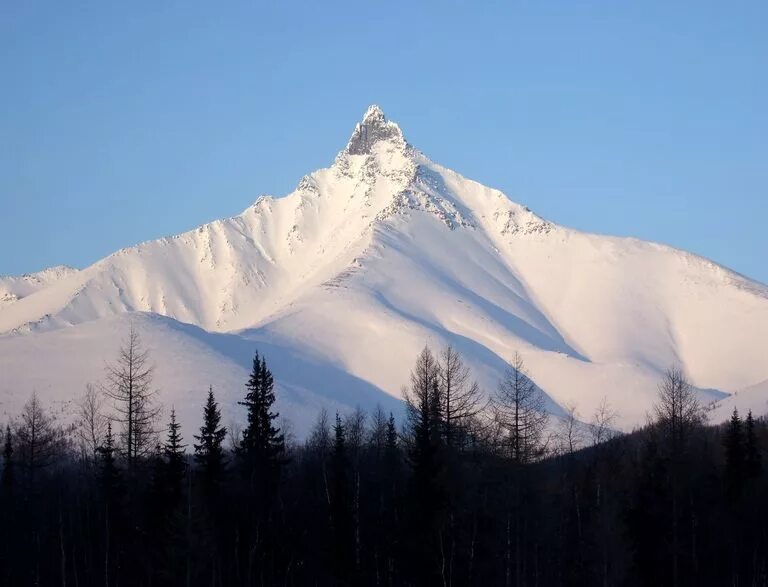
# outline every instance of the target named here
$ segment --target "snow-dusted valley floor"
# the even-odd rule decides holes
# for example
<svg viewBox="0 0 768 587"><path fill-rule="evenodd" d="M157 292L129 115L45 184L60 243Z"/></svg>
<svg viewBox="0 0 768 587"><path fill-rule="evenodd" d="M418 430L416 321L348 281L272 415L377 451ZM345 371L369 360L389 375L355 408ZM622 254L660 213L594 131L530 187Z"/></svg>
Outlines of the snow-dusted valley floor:
<svg viewBox="0 0 768 587"><path fill-rule="evenodd" d="M34 275L0 278L0 412L14 414L33 390L64 411L89 381L98 381L133 320L151 351L163 404L175 406L185 427L196 427L209 383L218 391L227 419L236 420L250 357L257 348L265 354L278 382L279 408L301 436L321 405L332 411L380 404L387 410L400 411L400 391L418 352L426 343L436 347L450 342L460 350L484 389L493 390L514 350L521 352L534 380L548 396L553 414L572 403L587 418L605 397L617 412L623 429L642 422L656 395L656 385L667 366L680 364L706 403L726 397L711 417L721 420L734 405L768 413L768 288L698 256L655 243L582 233L546 221L501 193L435 164L405 141L399 127L372 106L332 165L302 178L294 192L282 198L263 197L238 216L210 223L186 233L123 249L85 269L53 268Z"/></svg>

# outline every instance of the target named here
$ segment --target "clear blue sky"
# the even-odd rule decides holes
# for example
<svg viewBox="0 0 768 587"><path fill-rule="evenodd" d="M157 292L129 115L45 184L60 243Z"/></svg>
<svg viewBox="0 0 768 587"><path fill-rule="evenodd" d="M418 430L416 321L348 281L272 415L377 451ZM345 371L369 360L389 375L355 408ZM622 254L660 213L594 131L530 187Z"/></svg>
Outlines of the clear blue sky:
<svg viewBox="0 0 768 587"><path fill-rule="evenodd" d="M119 248L240 212L261 193L288 194L303 174L330 163L369 104L378 103L403 129L409 141L435 160L481 182L497 187L551 220L580 229L662 241L700 254L768 283L768 2L663 1L393 2L67 2L0 2L0 273L22 273L61 263L82 267Z"/></svg>

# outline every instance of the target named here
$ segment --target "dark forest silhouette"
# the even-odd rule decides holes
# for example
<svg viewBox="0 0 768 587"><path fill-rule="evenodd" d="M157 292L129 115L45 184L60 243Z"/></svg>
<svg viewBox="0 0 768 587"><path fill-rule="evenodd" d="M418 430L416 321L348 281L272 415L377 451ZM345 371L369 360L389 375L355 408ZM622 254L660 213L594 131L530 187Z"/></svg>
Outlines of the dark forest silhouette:
<svg viewBox="0 0 768 587"><path fill-rule="evenodd" d="M62 428L34 395L3 430L0 504L0 585L127 586L324 585L765 585L768 581L768 483L762 463L768 443L768 426L763 420L734 413L727 425L706 426L705 413L681 370L671 368L660 381L658 399L644 427L624 436L612 430L615 417L606 401L585 423L572 406L558 420L545 414L543 395L525 369L522 356L515 354L498 389L483 394L454 348L422 349L405 390L406 418L401 424L382 410L331 415L323 411L304 443L287 439L275 409L275 383L266 358L256 353L241 403L245 416L243 431L229 431L223 426L214 382L201 382L200 394L207 397L198 430L182 430L171 408L168 422L160 423L149 355L132 329L115 363L108 367L104 385L88 387L78 405L77 422Z"/></svg>

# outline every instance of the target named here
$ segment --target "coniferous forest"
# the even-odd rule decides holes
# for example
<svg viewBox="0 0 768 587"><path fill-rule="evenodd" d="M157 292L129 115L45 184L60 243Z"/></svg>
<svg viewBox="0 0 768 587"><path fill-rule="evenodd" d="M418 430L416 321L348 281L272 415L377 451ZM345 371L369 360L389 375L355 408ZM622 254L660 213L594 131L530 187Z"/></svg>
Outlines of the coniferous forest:
<svg viewBox="0 0 768 587"><path fill-rule="evenodd" d="M658 397L645 426L626 435L615 432L615 414L606 400L595 414L580 414L572 406L563 417L547 416L543 395L516 354L497 390L480 390L457 352L451 348L421 351L405 384L406 417L401 423L384 411L320 414L306 441L296 442L282 429L275 405L275 383L266 358L256 353L242 395L243 429L226 430L216 398L216 382L201 382L200 395L207 397L197 430L182 429L173 410L163 414L152 384L153 361L132 329L101 384L87 387L79 401L76 422L61 426L34 394L3 430L0 505L0 585L122 586L381 585L601 585L765 585L768 581L768 481L763 463L768 445L768 425L761 419L735 412L727 425L711 426L683 372L672 367L659 382Z"/></svg>

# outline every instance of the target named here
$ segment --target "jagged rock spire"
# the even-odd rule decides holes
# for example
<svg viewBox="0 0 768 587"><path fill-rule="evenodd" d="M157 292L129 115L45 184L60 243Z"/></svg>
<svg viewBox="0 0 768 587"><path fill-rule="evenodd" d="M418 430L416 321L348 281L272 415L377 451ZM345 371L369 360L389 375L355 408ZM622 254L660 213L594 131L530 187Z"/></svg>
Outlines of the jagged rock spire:
<svg viewBox="0 0 768 587"><path fill-rule="evenodd" d="M346 148L345 152L351 155L369 154L372 147L376 144L383 141L392 141L405 144L402 132L397 124L387 120L384 113L378 105L372 105L367 110L361 122L357 124Z"/></svg>

